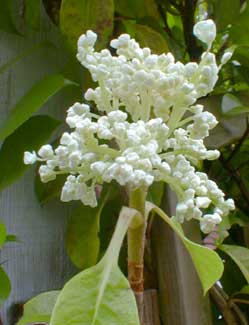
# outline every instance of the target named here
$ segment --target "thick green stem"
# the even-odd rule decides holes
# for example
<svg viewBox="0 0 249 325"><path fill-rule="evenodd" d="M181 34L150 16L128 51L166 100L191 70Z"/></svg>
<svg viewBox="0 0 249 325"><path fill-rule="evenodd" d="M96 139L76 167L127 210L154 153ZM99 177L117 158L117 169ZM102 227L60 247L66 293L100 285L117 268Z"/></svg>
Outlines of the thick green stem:
<svg viewBox="0 0 249 325"><path fill-rule="evenodd" d="M143 188L129 192L129 206L139 211L143 218L143 222L136 227L130 227L128 231L128 276L131 287L135 295L137 303L140 319L141 324L143 324L143 293L144 289L143 284L143 272L144 258L145 236L146 227L145 208L145 203L147 192L147 190Z"/></svg>

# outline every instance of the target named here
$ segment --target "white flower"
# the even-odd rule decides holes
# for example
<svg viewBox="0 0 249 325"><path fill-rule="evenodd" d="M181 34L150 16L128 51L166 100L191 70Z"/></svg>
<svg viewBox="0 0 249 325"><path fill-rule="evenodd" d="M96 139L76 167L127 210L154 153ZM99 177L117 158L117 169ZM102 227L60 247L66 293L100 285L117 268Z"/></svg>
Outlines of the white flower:
<svg viewBox="0 0 249 325"><path fill-rule="evenodd" d="M195 24L194 29L194 35L209 46L211 46L211 45L214 40L216 36L216 26L212 20L208 19L209 20L204 20L199 22Z"/></svg>
<svg viewBox="0 0 249 325"><path fill-rule="evenodd" d="M194 30L197 37L208 44L208 51L203 53L199 64L191 62L185 65L175 61L171 53L159 55L152 54L149 48L140 48L139 44L126 33L110 43L117 55L112 55L109 50L95 51L94 47L97 37L95 33L89 31L79 39L77 58L90 72L94 81L98 82L96 89L88 89L85 95L86 99L95 103L100 115L91 112L90 108L87 104L76 103L68 109L66 121L72 132L63 132L59 145L54 151L50 145L44 145L37 154L25 152L24 163L45 162L39 170L43 183L55 179L57 174L69 174L62 190L61 201L81 200L85 205L97 206L95 186L114 181L133 190L137 188L147 188L155 181L164 181L174 190L177 196L176 218L181 222L195 218L200 221L201 229L205 232L212 231L221 220L222 216L228 214L234 207L233 200L224 200L224 194L213 181L209 180L206 174L195 170L203 159L213 160L219 156L218 150L209 150L205 147L204 139L217 124L216 118L210 112L205 112L203 106L196 104L198 98L208 94L213 88L218 78L218 68L214 54L210 53L210 47L215 35L215 26L211 20L197 23ZM222 60L222 64L227 60L227 56ZM208 213L204 210L208 208Z"/></svg>
<svg viewBox="0 0 249 325"><path fill-rule="evenodd" d="M37 156L35 152L34 151L32 152L26 152L28 151L24 152L24 163L28 165L29 164L34 164L37 160Z"/></svg>

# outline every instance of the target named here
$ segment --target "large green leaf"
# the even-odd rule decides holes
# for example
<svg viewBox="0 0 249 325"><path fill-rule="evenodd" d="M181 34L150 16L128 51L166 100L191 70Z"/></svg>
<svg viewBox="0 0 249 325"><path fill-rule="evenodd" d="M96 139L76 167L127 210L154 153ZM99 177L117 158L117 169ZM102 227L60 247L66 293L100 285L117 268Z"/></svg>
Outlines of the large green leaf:
<svg viewBox="0 0 249 325"><path fill-rule="evenodd" d="M125 17L135 18L152 17L158 20L160 19L160 15L158 11L156 1L154 0L115 0L115 11Z"/></svg>
<svg viewBox="0 0 249 325"><path fill-rule="evenodd" d="M124 207L121 211L114 234L105 255L98 264L80 273L71 279L65 286L60 293L53 311L50 325L95 325L99 324L106 325L114 324L125 325L139 325L139 319L134 296L127 280L118 267L118 257L121 246L129 225L132 219L138 211Z"/></svg>
<svg viewBox="0 0 249 325"><path fill-rule="evenodd" d="M204 293L204 294L213 286L215 282L221 278L223 271L224 267L222 261L216 252L209 249L191 241L185 237L179 224L167 216L164 211L150 202L146 202L146 209L148 214L151 211L153 211L161 217L175 232L179 237L182 242L186 248L191 257L196 270L200 280Z"/></svg>
<svg viewBox="0 0 249 325"><path fill-rule="evenodd" d="M67 252L72 262L80 269L84 269L96 264L98 258L100 245L99 234L99 228L100 216L102 211L110 192L108 191L107 193L103 193L97 207L96 208L92 208L88 206L84 206L82 205L74 210L67 227L66 238L66 244Z"/></svg>
<svg viewBox="0 0 249 325"><path fill-rule="evenodd" d="M237 265L241 271L245 278L248 283L249 283L249 249L245 247L233 245L223 245L219 246L219 249L224 252L231 257L231 258Z"/></svg>
<svg viewBox="0 0 249 325"><path fill-rule="evenodd" d="M0 300L0 308L3 303L8 297L11 291L11 286L10 281L7 274L6 273L2 267L0 266Z"/></svg>
<svg viewBox="0 0 249 325"><path fill-rule="evenodd" d="M139 42L141 47L149 47L152 51L152 52L160 54L163 53L167 53L169 50L166 40L159 32L155 30L148 26L144 25L136 24L135 29L135 37L138 42Z"/></svg>
<svg viewBox="0 0 249 325"><path fill-rule="evenodd" d="M84 33L90 29L98 34L98 44L97 44L100 48L104 48L109 38L112 33L113 27L114 5L112 0L62 0L60 12L60 28L63 34L64 34L71 49L75 50L77 47L77 41L80 35Z"/></svg>
<svg viewBox="0 0 249 325"><path fill-rule="evenodd" d="M60 291L55 290L53 291L44 292L33 298L24 304L23 308L24 308L23 316L22 317L17 324L20 325L30 325L31 323L44 322L49 322L50 320L51 314L54 307Z"/></svg>
<svg viewBox="0 0 249 325"><path fill-rule="evenodd" d="M73 82L66 79L61 75L53 75L46 77L33 86L20 100L11 111L9 116L0 129L0 140L4 139L8 136L17 128L24 122L35 112L51 97L63 88L68 86L77 85Z"/></svg>
<svg viewBox="0 0 249 325"><path fill-rule="evenodd" d="M1 249L6 240L7 235L6 230L6 228L4 224L0 222L0 249Z"/></svg>
<svg viewBox="0 0 249 325"><path fill-rule="evenodd" d="M163 198L165 183L161 181L162 182L154 182L150 187L148 192L148 196L147 196L149 201L153 202L155 205L160 206Z"/></svg>
<svg viewBox="0 0 249 325"><path fill-rule="evenodd" d="M25 151L31 151L39 149L39 147L47 141L52 133L60 123L56 120L48 116L43 115L41 116L36 116L32 117L11 134L9 137L7 137L2 146L0 152L0 190L9 185L22 175L29 166L23 164L23 156Z"/></svg>
<svg viewBox="0 0 249 325"><path fill-rule="evenodd" d="M248 36L249 32L249 26L248 22L249 18L249 8L248 3L247 5L241 14L237 17L236 22L232 27L229 32L231 40L235 43L233 44L244 45L249 45L249 40Z"/></svg>
<svg viewBox="0 0 249 325"><path fill-rule="evenodd" d="M249 285L246 285L242 287L241 290L234 293L233 296L242 295L249 295Z"/></svg>
<svg viewBox="0 0 249 325"><path fill-rule="evenodd" d="M215 3L215 13L214 11L215 17L215 21L219 30L223 30L228 26L226 25L232 24L235 22L237 24L240 11L240 0L216 0Z"/></svg>
<svg viewBox="0 0 249 325"><path fill-rule="evenodd" d="M0 9L1 7L0 14L0 30L4 30L3 31L16 34L17 32L16 28L13 22L12 11L11 1L1 0L0 1Z"/></svg>
<svg viewBox="0 0 249 325"><path fill-rule="evenodd" d="M26 24L30 27L35 30L39 30L41 26L41 18L42 20L41 11L42 1L40 0L32 1L28 0L24 0L24 19Z"/></svg>

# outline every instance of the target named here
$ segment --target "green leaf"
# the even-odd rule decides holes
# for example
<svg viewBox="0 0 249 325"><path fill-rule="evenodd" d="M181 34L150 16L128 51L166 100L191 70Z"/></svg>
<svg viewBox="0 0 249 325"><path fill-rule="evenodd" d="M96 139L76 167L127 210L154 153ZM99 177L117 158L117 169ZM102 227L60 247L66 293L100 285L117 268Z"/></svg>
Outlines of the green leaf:
<svg viewBox="0 0 249 325"><path fill-rule="evenodd" d="M169 50L167 43L165 39L161 34L150 27L145 25L136 24L135 31L135 37L136 39L139 43L141 47L148 47L153 51L151 52L159 54L163 53L167 53Z"/></svg>
<svg viewBox="0 0 249 325"><path fill-rule="evenodd" d="M49 322L50 320L51 314L60 291L54 290L56 291L50 291L42 293L25 303L23 307L24 308L24 312L22 317L17 324L20 325L30 325L30 323L45 322Z"/></svg>
<svg viewBox="0 0 249 325"><path fill-rule="evenodd" d="M152 0L115 0L115 11L125 17L134 18L152 17L158 20L162 19L161 18L157 7L156 1Z"/></svg>
<svg viewBox="0 0 249 325"><path fill-rule="evenodd" d="M88 206L80 206L74 210L72 215L67 226L66 239L66 244L67 252L72 262L80 269L85 269L97 263L100 248L99 231L100 216L104 206L110 193L110 189L107 193L103 193L96 208L92 208Z"/></svg>
<svg viewBox="0 0 249 325"><path fill-rule="evenodd" d="M19 241L18 237L17 236L12 234L8 234L6 237L6 242L15 242Z"/></svg>
<svg viewBox="0 0 249 325"><path fill-rule="evenodd" d="M13 22L11 8L12 10L12 5L11 1L1 0L0 1L0 9L1 7L0 14L0 30L11 33L17 34L17 31L15 26Z"/></svg>
<svg viewBox="0 0 249 325"><path fill-rule="evenodd" d="M0 285L1 283L0 290L0 307L8 297L11 291L11 286L10 281L7 274L6 273L2 267L0 265Z"/></svg>
<svg viewBox="0 0 249 325"><path fill-rule="evenodd" d="M107 0L103 1L99 0L62 0L60 12L60 28L62 33L65 37L70 47L74 52L77 47L77 43L79 36L85 32L90 29L98 34L98 39L97 46L101 48L105 47L108 40L112 33L113 28L113 24L114 8L113 0Z"/></svg>
<svg viewBox="0 0 249 325"><path fill-rule="evenodd" d="M26 24L30 27L35 30L39 30L41 26L41 18L42 20L41 13L41 7L42 5L41 0L32 1L28 0L24 0L24 20Z"/></svg>
<svg viewBox="0 0 249 325"><path fill-rule="evenodd" d="M150 202L146 202L146 209L148 214L153 210L157 214L175 231L184 245L191 257L196 270L200 280L204 293L204 294L213 286L215 282L221 278L224 268L222 261L217 253L205 247L191 241L185 237L179 223L174 221L166 215L164 211Z"/></svg>
<svg viewBox="0 0 249 325"><path fill-rule="evenodd" d="M148 200L154 203L155 205L160 206L161 204L164 192L164 182L160 181L162 182L155 182L150 186L148 194Z"/></svg>
<svg viewBox="0 0 249 325"><path fill-rule="evenodd" d="M220 248L219 249L231 257L231 258L237 265L241 271L245 278L248 283L249 283L249 249L245 247L233 245L222 245L218 247Z"/></svg>
<svg viewBox="0 0 249 325"><path fill-rule="evenodd" d="M6 240L7 235L6 230L6 228L4 224L2 223L0 223L0 249L1 249Z"/></svg>
<svg viewBox="0 0 249 325"><path fill-rule="evenodd" d="M60 122L48 116L43 115L41 116L36 116L32 117L11 134L9 137L7 137L2 146L0 152L0 190L9 185L22 175L29 166L23 164L23 156L25 151L31 151L39 149L39 147L47 141L52 133L60 123Z"/></svg>
<svg viewBox="0 0 249 325"><path fill-rule="evenodd" d="M59 296L52 314L50 325L70 325L74 324L81 325L100 324L139 325L139 321L135 298L127 280L118 267L118 258L120 249L125 235L131 221L137 214L137 210L126 208L122 208L114 234L105 255L98 264L78 274L69 281L62 290Z"/></svg>
<svg viewBox="0 0 249 325"><path fill-rule="evenodd" d="M230 39L235 43L233 44L244 45L249 45L249 40L248 36L249 32L249 26L248 22L249 18L249 8L248 3L247 5L243 11L240 15L236 17L236 22L231 28L229 33L230 37Z"/></svg>
<svg viewBox="0 0 249 325"><path fill-rule="evenodd" d="M242 295L240 294L245 295L249 295L249 285L244 285L246 286L243 286L241 290L233 294L233 296L238 295Z"/></svg>
<svg viewBox="0 0 249 325"><path fill-rule="evenodd" d="M35 112L51 97L64 87L78 85L71 81L67 80L61 75L53 75L44 78L31 88L20 100L11 111L9 116L0 129L0 140L4 139L8 136L17 128L23 123Z"/></svg>
<svg viewBox="0 0 249 325"><path fill-rule="evenodd" d="M215 3L215 13L214 11L215 17L215 21L219 30L224 30L227 26L227 25L235 23L237 24L240 11L240 1L238 0L225 0L219 1L221 0L216 0Z"/></svg>

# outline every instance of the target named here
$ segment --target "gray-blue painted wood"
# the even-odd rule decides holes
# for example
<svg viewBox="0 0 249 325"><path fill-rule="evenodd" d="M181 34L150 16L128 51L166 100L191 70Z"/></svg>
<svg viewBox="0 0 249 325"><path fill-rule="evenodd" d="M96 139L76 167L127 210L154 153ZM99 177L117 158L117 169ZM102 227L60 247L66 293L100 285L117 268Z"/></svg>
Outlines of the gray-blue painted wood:
<svg viewBox="0 0 249 325"><path fill-rule="evenodd" d="M65 226L70 213L70 207L55 200L44 206L40 206L35 196L33 187L34 173L33 167L19 181L0 193L0 219L4 220L9 232L17 235L21 242L6 245L1 253L1 261L5 261L4 267L10 277L12 284L12 294L1 310L4 325L12 325L10 319L10 307L14 304L22 302L43 291L60 288L71 275L76 271L66 256L64 241ZM2 125L8 113L21 96L36 82L46 75L57 72L65 60L63 52L59 56L54 51L41 49L30 57L26 58L0 76L0 104L1 116L0 120ZM1 49L0 58L0 66L34 43L17 36L13 36L6 33L0 33L0 40ZM67 91L56 95L54 99L50 100L40 113L50 112L56 117L62 117L70 101ZM42 35L38 35L37 40L42 39Z"/></svg>

